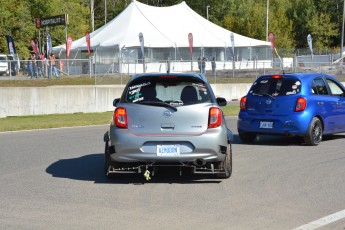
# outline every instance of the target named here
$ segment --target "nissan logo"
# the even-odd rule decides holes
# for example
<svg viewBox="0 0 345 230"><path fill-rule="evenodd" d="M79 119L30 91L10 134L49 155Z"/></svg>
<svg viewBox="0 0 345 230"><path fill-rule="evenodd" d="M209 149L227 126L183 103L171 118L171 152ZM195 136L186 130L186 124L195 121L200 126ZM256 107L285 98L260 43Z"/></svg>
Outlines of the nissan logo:
<svg viewBox="0 0 345 230"><path fill-rule="evenodd" d="M166 118L170 117L172 114L172 112L168 110L166 111L164 111L163 116Z"/></svg>
<svg viewBox="0 0 345 230"><path fill-rule="evenodd" d="M271 99L267 99L266 102L267 105L270 105L272 103Z"/></svg>

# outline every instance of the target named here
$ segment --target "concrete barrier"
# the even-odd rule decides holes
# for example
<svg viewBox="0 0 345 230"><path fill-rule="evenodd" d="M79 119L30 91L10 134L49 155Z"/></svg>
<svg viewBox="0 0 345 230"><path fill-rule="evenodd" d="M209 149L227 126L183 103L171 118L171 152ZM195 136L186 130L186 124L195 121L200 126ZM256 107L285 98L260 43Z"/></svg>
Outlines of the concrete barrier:
<svg viewBox="0 0 345 230"><path fill-rule="evenodd" d="M4 87L0 88L0 118L11 116L39 115L46 114L55 114L100 112L111 111L113 110L113 100L121 96L124 86L118 85L106 85L104 86L62 86L40 87ZM225 98L229 101L238 100L247 93L251 85L248 83L241 83L239 84L211 84L212 87L216 96L220 96Z"/></svg>

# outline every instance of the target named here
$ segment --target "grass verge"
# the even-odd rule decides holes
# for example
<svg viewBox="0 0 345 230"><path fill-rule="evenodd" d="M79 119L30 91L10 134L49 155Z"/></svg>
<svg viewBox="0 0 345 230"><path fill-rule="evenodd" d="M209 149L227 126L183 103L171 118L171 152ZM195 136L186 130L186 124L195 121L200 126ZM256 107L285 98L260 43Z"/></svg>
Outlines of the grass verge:
<svg viewBox="0 0 345 230"><path fill-rule="evenodd" d="M25 116L20 116L1 118L0 121L0 132L9 131L27 130L38 129L43 129L65 127L83 126L96 125L109 124L111 120L112 116L112 112L105 112L101 113L86 113L64 114L45 115ZM237 116L239 109L239 105L229 105L221 108L226 116Z"/></svg>

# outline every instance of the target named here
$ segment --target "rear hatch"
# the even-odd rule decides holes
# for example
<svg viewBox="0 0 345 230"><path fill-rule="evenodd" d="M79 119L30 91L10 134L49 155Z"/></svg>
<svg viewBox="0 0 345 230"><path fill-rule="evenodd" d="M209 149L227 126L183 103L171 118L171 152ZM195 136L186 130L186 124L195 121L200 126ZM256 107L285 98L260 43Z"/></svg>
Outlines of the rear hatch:
<svg viewBox="0 0 345 230"><path fill-rule="evenodd" d="M216 103L213 94L209 85L200 78L189 76L150 76L136 79L131 82L126 88L123 95L121 106L126 109L128 121L128 129L136 135L199 135L205 132L208 128L209 110L212 105Z"/></svg>
<svg viewBox="0 0 345 230"><path fill-rule="evenodd" d="M260 78L254 82L247 96L247 100L246 105L248 113L254 115L281 116L289 115L293 112L296 105L296 99L300 96L301 88L301 82L298 78L291 76L287 77L280 75L276 76L265 76Z"/></svg>
<svg viewBox="0 0 345 230"><path fill-rule="evenodd" d="M128 129L133 133L137 135L199 135L203 133L207 130L208 122L208 117L210 105L209 103L205 104L193 105L185 106L181 106L174 110L168 107L164 107L152 105L128 104L124 106L127 110L128 124Z"/></svg>

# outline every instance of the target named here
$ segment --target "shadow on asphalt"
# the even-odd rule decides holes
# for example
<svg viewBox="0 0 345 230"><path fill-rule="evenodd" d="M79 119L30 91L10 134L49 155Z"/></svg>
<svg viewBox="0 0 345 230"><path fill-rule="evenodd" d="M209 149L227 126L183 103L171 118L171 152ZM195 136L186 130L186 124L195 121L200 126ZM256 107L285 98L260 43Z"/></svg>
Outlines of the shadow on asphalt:
<svg viewBox="0 0 345 230"><path fill-rule="evenodd" d="M104 158L102 153L97 153L95 154L86 155L78 158L64 159L57 161L47 167L46 172L54 177L70 179L77 180L89 181L93 181L97 183L131 184L161 183L193 184L198 183L213 183L217 184L222 182L222 180L216 179L211 179L210 180L211 176L208 177L204 175L193 175L183 174L180 176L178 171L173 168L165 169L161 170L153 176L151 176L151 180L147 181L142 174L118 174L115 178L109 179L104 175L104 171L103 167L104 163Z"/></svg>

